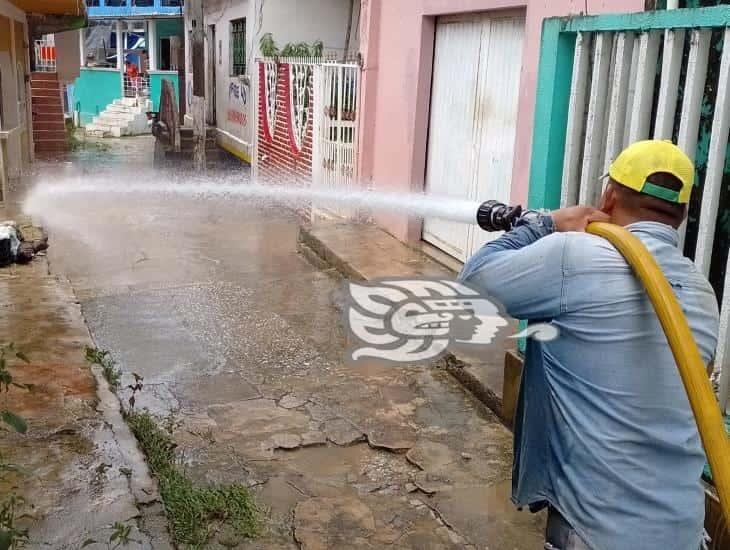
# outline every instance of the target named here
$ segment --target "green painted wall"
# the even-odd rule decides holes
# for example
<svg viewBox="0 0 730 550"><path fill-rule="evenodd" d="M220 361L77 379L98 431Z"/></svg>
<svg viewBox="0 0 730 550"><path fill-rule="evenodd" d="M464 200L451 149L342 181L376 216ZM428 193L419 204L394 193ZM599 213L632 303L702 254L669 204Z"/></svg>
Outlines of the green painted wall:
<svg viewBox="0 0 730 550"><path fill-rule="evenodd" d="M157 34L158 38L166 38L170 36L183 36L184 32L183 19L158 19L156 25Z"/></svg>
<svg viewBox="0 0 730 550"><path fill-rule="evenodd" d="M183 19L179 18L177 19L158 19L156 23L157 42L156 47L157 56L156 63L156 67L161 67L161 44L162 40L174 36L184 37L184 28Z"/></svg>
<svg viewBox="0 0 730 550"><path fill-rule="evenodd" d="M86 68L80 68L80 76L75 80L74 91L74 108L80 111L81 126L85 126L93 121L91 120L115 100L122 97L121 84L121 73L114 70L105 70Z"/></svg>
<svg viewBox="0 0 730 550"><path fill-rule="evenodd" d="M150 94L153 104L153 111L159 111L160 97L161 96L162 82L165 79L172 81L175 92L175 96L178 103L179 103L179 82L177 73L169 72L158 73L153 71L150 75Z"/></svg>
<svg viewBox="0 0 730 550"><path fill-rule="evenodd" d="M545 20L543 24L541 52L539 62L533 137L528 204L530 208L542 208L553 209L559 207L560 202L567 119L569 107L571 81L576 34L563 32L565 20L554 18Z"/></svg>

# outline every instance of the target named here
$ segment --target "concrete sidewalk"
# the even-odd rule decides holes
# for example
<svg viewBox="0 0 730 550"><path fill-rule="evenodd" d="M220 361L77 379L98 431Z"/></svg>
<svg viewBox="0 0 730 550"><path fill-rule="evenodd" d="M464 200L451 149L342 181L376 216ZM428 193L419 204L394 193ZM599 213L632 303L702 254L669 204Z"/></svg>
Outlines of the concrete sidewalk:
<svg viewBox="0 0 730 550"><path fill-rule="evenodd" d="M299 236L300 250L313 262L332 267L349 279L367 281L384 277L417 277L454 279L457 273L423 253L410 247L373 225L318 220L314 225L301 227ZM450 354L441 361L442 366L447 370L472 393L502 419L505 424L511 425L521 372L521 362L516 352L516 341L507 339L509 335L517 332L517 322L512 320L509 330L502 330L493 343L481 350L479 355Z"/></svg>
<svg viewBox="0 0 730 550"><path fill-rule="evenodd" d="M0 298L3 310L0 319L1 344L13 343L28 356L30 364L14 361L10 370L16 382L35 386L30 392L15 388L3 395L0 407L13 411L28 420L28 432L23 435L0 428L0 456L3 462L15 465L17 469L2 472L0 483L0 500L14 492L25 501L16 512L16 528L29 529L29 548L79 549L88 539L98 541L85 547L90 549L105 548L116 521L131 527L129 548L170 548L166 530L166 522L155 484L151 478L133 437L119 412L119 401L108 389L106 381L84 360L84 347L93 345L72 289L66 282L50 274L47 256L41 255L28 265L13 265L0 269ZM28 239L38 232L28 219L0 207L0 219L15 219Z"/></svg>

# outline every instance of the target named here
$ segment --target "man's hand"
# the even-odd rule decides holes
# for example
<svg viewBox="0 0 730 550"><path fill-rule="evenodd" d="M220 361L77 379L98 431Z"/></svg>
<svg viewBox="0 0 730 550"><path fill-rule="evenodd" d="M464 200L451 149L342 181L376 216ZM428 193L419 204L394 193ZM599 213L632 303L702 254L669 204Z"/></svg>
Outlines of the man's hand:
<svg viewBox="0 0 730 550"><path fill-rule="evenodd" d="M580 232L584 232L588 224L595 221L606 222L610 221L609 215L595 208L587 206L574 206L553 211L551 214L556 231L561 232L568 232L573 231Z"/></svg>

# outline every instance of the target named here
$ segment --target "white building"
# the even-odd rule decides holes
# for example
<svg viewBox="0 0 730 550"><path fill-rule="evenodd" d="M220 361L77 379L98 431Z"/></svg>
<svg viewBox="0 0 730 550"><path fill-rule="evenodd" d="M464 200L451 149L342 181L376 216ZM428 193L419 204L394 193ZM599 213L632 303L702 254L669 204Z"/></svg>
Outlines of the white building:
<svg viewBox="0 0 730 550"><path fill-rule="evenodd" d="M205 78L206 118L207 125L217 127L217 144L250 164L253 151L255 116L253 86L257 82L254 60L260 56L259 44L262 36L270 32L280 49L286 44L323 42L325 53L344 53L346 49L357 52L357 44L360 4L360 0L205 0L202 27L205 38L204 56ZM193 125L193 57L192 36L199 23L195 18L195 0L186 2L185 17L186 53L186 126ZM346 43L349 34L350 38L349 49Z"/></svg>

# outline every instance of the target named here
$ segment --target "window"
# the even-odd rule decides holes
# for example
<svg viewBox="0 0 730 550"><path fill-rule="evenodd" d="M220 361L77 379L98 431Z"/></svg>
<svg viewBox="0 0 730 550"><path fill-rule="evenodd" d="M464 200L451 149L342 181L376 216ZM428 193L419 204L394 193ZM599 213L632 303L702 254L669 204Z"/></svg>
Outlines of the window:
<svg viewBox="0 0 730 550"><path fill-rule="evenodd" d="M233 20L230 27L231 33L230 39L231 55L231 76L238 76L246 74L246 18Z"/></svg>

